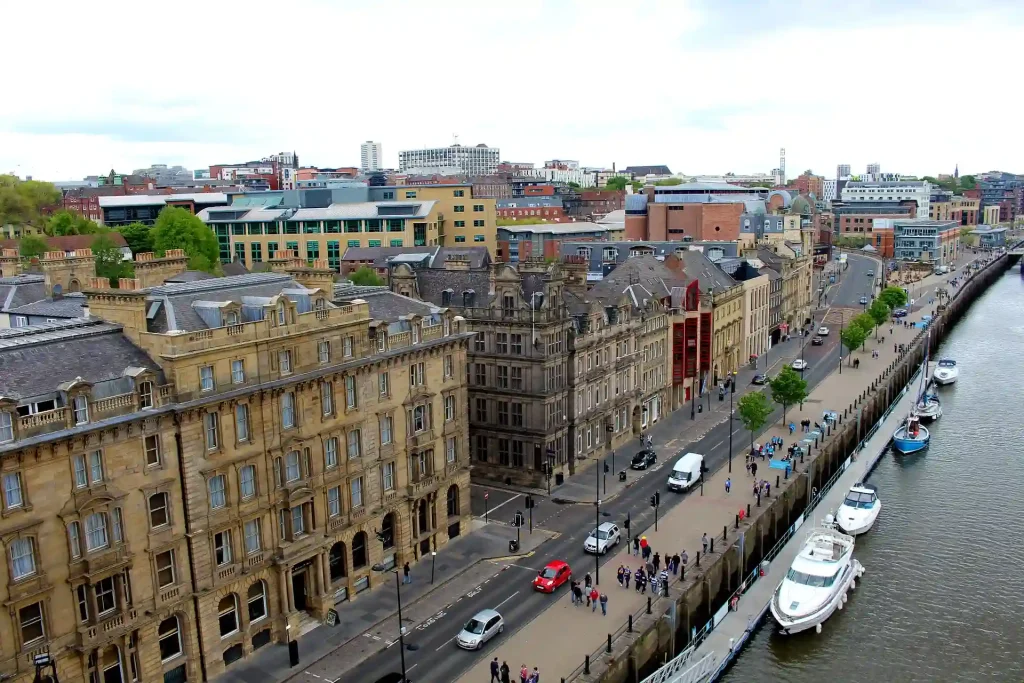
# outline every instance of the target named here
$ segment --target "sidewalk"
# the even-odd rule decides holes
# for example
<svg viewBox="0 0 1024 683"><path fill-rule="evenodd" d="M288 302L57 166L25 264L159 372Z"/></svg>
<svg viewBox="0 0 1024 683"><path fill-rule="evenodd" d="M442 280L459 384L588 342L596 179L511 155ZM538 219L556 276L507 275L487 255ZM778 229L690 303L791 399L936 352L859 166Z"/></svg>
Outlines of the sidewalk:
<svg viewBox="0 0 1024 683"><path fill-rule="evenodd" d="M397 636L397 600L393 577L389 574L374 579L374 589L352 601L336 606L340 618L335 626L320 625L298 639L302 665L292 668L289 664L288 647L284 644L268 645L244 660L238 662L217 678L218 682L262 683L286 680L316 666L316 662L326 657L331 659L332 671L342 664L334 664L334 656L339 647L348 651L339 655L338 660L354 660L353 666L367 656L386 646L388 635ZM423 559L412 568L412 584L401 586L404 625L410 629L437 612L433 603L447 604L446 584L458 576L457 588L459 592L495 573L496 568L485 560L510 556L508 542L516 538L515 528L473 519L470 534L452 541L437 552L431 585L431 562ZM522 533L519 556L526 556L551 537L549 533L535 529L533 534ZM391 628L385 632L386 621L391 622ZM370 633L379 630L381 635Z"/></svg>
<svg viewBox="0 0 1024 683"><path fill-rule="evenodd" d="M503 660L537 666L547 681L568 676L613 633L646 602L646 596L620 589L613 580L607 580L600 588L609 595L609 616L594 614L582 607L573 607L563 592L558 602L500 645L495 654ZM723 466L706 480L703 497L695 490L659 522L659 531L643 527L653 521L651 514L634 517L637 532L645 535L655 552L674 554L686 549L690 557L687 575L687 584L700 574L694 567L696 551L702 551L701 538L704 533L721 541L722 526L733 526L737 511L757 502L752 490L753 478L743 470L743 455L749 450L748 441L741 438L738 444L736 462L731 476ZM864 390L864 386L879 375L894 359L893 343L909 343L920 330L900 327L880 346L869 340L866 350L857 351L853 357L860 359L860 369L844 365L842 375L834 371L819 384L804 403L803 410L793 406L786 415L786 423L807 419L820 422L824 409L842 411ZM794 439L783 424L776 422L755 440L762 442L773 436L782 437L787 447ZM636 571L641 561L622 550L608 564L608 577L620 563ZM486 679L488 662L481 661L458 680L473 683ZM769 474L768 462L759 462L758 478L770 479L772 496L778 495L774 473ZM679 595L678 579L670 582L670 595ZM725 479L732 476L732 493L725 493ZM881 357L873 359L870 352L878 346ZM657 604L656 614L667 608Z"/></svg>

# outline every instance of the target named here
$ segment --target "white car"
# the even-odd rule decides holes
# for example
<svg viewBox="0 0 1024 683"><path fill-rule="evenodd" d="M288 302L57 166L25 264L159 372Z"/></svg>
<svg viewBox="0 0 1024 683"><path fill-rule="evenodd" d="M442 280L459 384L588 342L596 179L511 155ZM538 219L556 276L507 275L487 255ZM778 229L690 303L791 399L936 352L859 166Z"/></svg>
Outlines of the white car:
<svg viewBox="0 0 1024 683"><path fill-rule="evenodd" d="M485 609L476 614L463 628L456 636L456 644L461 648L471 650L478 650L492 638L503 631L504 625L502 616L496 611L492 609Z"/></svg>
<svg viewBox="0 0 1024 683"><path fill-rule="evenodd" d="M607 522L601 524L598 528L592 531L585 541L584 546L584 550L589 553L604 554L611 548L618 545L620 541L620 533L616 524Z"/></svg>
<svg viewBox="0 0 1024 683"><path fill-rule="evenodd" d="M792 363L792 369L798 371L802 371L808 367L808 363L802 359L795 359Z"/></svg>
<svg viewBox="0 0 1024 683"><path fill-rule="evenodd" d="M825 326L822 326L818 328L817 333L819 336L828 336L830 331L829 332L829 328Z"/></svg>

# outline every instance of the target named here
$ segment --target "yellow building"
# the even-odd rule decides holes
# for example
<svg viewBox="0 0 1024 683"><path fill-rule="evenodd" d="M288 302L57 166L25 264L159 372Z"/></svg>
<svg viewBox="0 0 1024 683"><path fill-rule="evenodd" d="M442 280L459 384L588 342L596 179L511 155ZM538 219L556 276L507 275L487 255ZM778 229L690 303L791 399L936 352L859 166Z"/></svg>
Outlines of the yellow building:
<svg viewBox="0 0 1024 683"><path fill-rule="evenodd" d="M175 284L157 282L179 256L140 258L135 268L152 286L124 278L116 290L97 277L85 288L92 317L0 332L0 547L6 559L0 566L0 678L25 683L34 680L33 655L50 652L62 680L116 682L212 679L237 659L323 618L332 607L344 620L346 603L391 577L372 573L374 563L392 568L421 558L461 533L470 520L465 355L468 336L450 311L387 292L388 301L353 298L333 304L332 271L323 262L277 261L274 272ZM70 269L52 269L52 278L71 278Z"/></svg>
<svg viewBox="0 0 1024 683"><path fill-rule="evenodd" d="M711 301L713 313L712 363L716 371L715 375L717 379L739 370L741 362L746 362L746 358L741 359L741 353L744 343L744 287L739 283L735 283L721 291L714 293Z"/></svg>
<svg viewBox="0 0 1024 683"><path fill-rule="evenodd" d="M460 245L486 246L490 254L496 254L497 234L496 198L478 198L473 196L473 186L469 184L451 185L441 184L434 185L390 186L370 188L370 197L398 201L416 200L436 202L440 214L438 244L448 247ZM409 243L405 246L419 246Z"/></svg>
<svg viewBox="0 0 1024 683"><path fill-rule="evenodd" d="M997 205L983 207L983 224L993 226L999 224L1000 214L1000 207Z"/></svg>
<svg viewBox="0 0 1024 683"><path fill-rule="evenodd" d="M764 275L742 281L743 294L744 338L743 358L746 362L752 356L762 356L769 346L770 298L770 279Z"/></svg>

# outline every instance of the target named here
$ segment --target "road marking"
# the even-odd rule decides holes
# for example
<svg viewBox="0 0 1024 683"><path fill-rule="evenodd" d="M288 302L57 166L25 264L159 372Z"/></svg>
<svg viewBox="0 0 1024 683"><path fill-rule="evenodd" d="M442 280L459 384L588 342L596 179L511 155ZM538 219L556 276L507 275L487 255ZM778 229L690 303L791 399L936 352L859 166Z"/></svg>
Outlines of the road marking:
<svg viewBox="0 0 1024 683"><path fill-rule="evenodd" d="M521 591L517 591L504 600L496 606L495 605L494 610L496 610L504 604L515 597Z"/></svg>
<svg viewBox="0 0 1024 683"><path fill-rule="evenodd" d="M408 667L406 671L408 672L415 668L417 665L418 667L418 663L416 664L411 665L413 666Z"/></svg>
<svg viewBox="0 0 1024 683"><path fill-rule="evenodd" d="M522 497L523 494L516 494L516 495L494 507L489 509L487 513L487 516L494 513L497 510L507 504L517 499ZM485 515L478 515L476 519L481 519L485 517Z"/></svg>
<svg viewBox="0 0 1024 683"><path fill-rule="evenodd" d="M447 641L443 643L437 648L436 648L435 652L439 651L450 643L455 640L455 639L454 635L452 638Z"/></svg>
<svg viewBox="0 0 1024 683"><path fill-rule="evenodd" d="M529 567L512 563L510 563L505 566L510 567L514 567L530 571L535 573L539 573L539 570Z"/></svg>

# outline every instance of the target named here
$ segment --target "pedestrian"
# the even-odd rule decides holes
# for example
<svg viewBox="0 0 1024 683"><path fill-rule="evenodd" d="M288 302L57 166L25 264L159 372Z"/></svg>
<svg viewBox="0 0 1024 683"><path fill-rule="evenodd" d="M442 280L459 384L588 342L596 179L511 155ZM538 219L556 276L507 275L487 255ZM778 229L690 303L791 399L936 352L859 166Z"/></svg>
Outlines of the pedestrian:
<svg viewBox="0 0 1024 683"><path fill-rule="evenodd" d="M535 666L531 675L530 679L530 683L540 683L540 677L539 672L537 667Z"/></svg>
<svg viewBox="0 0 1024 683"><path fill-rule="evenodd" d="M634 579L635 589L637 593L641 592L643 581L643 568L638 568L635 573Z"/></svg>
<svg viewBox="0 0 1024 683"><path fill-rule="evenodd" d="M794 434L795 428L795 424L791 421L788 426L790 435Z"/></svg>
<svg viewBox="0 0 1024 683"><path fill-rule="evenodd" d="M706 555L708 551L709 541L706 531L702 536L702 545L704 554Z"/></svg>
<svg viewBox="0 0 1024 683"><path fill-rule="evenodd" d="M577 582L573 588L574 599L574 603L578 606L583 603L583 591Z"/></svg>
<svg viewBox="0 0 1024 683"><path fill-rule="evenodd" d="M592 607L592 612L596 611L597 605L599 598L599 593L596 587L593 587L590 592L588 596L588 600Z"/></svg>
<svg viewBox="0 0 1024 683"><path fill-rule="evenodd" d="M730 493L731 485L731 478L727 478L727 479L725 483L725 490L728 495Z"/></svg>
<svg viewBox="0 0 1024 683"><path fill-rule="evenodd" d="M510 683L510 668L507 663L507 661L503 661L501 667L500 666L501 683Z"/></svg>
<svg viewBox="0 0 1024 683"><path fill-rule="evenodd" d="M661 560L660 554L656 552L653 556L653 566L656 572L659 568Z"/></svg>
<svg viewBox="0 0 1024 683"><path fill-rule="evenodd" d="M624 588L628 590L630 581L632 574L628 567L625 567L624 570L623 580L624 584Z"/></svg>
<svg viewBox="0 0 1024 683"><path fill-rule="evenodd" d="M673 575L677 575L680 567L681 559L680 554L673 555Z"/></svg>
<svg viewBox="0 0 1024 683"><path fill-rule="evenodd" d="M591 606L591 596L592 590L588 582L583 592L585 596L586 600L586 606Z"/></svg>
<svg viewBox="0 0 1024 683"><path fill-rule="evenodd" d="M633 549L634 547L633 553L634 557L639 555L639 537L634 537L633 540Z"/></svg>
<svg viewBox="0 0 1024 683"><path fill-rule="evenodd" d="M654 573L654 567L653 563L649 561L645 567L645 574L649 579Z"/></svg>
<svg viewBox="0 0 1024 683"><path fill-rule="evenodd" d="M750 464L750 468L751 476L752 476L756 478L757 464L753 462Z"/></svg>
<svg viewBox="0 0 1024 683"><path fill-rule="evenodd" d="M642 560L646 561L650 558L652 550L650 545L643 546Z"/></svg>
<svg viewBox="0 0 1024 683"><path fill-rule="evenodd" d="M666 598L668 595L668 572L663 570L659 575L659 582L663 593Z"/></svg>
<svg viewBox="0 0 1024 683"><path fill-rule="evenodd" d="M652 596L657 596L659 592L659 578L657 574L651 574L651 590Z"/></svg>
<svg viewBox="0 0 1024 683"><path fill-rule="evenodd" d="M589 590L591 586L593 581L590 573L588 571L585 575L584 580L584 584L585 588Z"/></svg>
<svg viewBox="0 0 1024 683"><path fill-rule="evenodd" d="M760 481L755 480L753 484L753 492L756 497L760 498L761 486Z"/></svg>
<svg viewBox="0 0 1024 683"><path fill-rule="evenodd" d="M600 604L602 611L602 615L606 617L607 611L608 596L603 593L600 596Z"/></svg>
<svg viewBox="0 0 1024 683"><path fill-rule="evenodd" d="M620 587L622 586L623 582L623 567L620 565L617 570L617 581Z"/></svg>
<svg viewBox="0 0 1024 683"><path fill-rule="evenodd" d="M498 658L494 657L490 664L490 679L489 683L493 683L495 682L500 683L500 674L499 676L500 668Z"/></svg>
<svg viewBox="0 0 1024 683"><path fill-rule="evenodd" d="M771 483L766 480L765 481L765 495L766 497L770 497L770 484Z"/></svg>
<svg viewBox="0 0 1024 683"><path fill-rule="evenodd" d="M527 683L529 675L529 671L526 665L523 664L520 671L521 683Z"/></svg>
<svg viewBox="0 0 1024 683"><path fill-rule="evenodd" d="M408 562L406 562L403 567L403 571L404 577L403 582L406 584L411 584L412 580L411 579L411 571L410 566Z"/></svg>
<svg viewBox="0 0 1024 683"><path fill-rule="evenodd" d="M688 562L688 555L687 551L683 548L680 555L680 566L685 566Z"/></svg>

